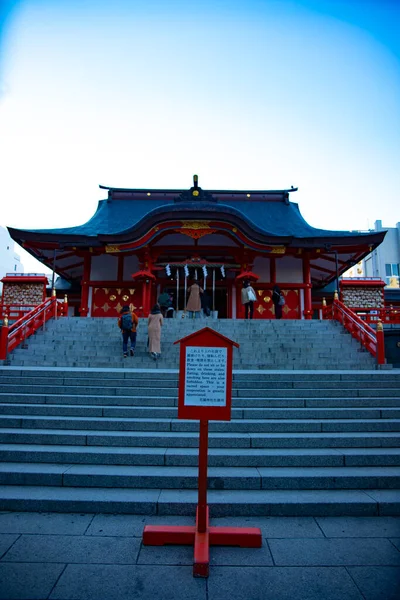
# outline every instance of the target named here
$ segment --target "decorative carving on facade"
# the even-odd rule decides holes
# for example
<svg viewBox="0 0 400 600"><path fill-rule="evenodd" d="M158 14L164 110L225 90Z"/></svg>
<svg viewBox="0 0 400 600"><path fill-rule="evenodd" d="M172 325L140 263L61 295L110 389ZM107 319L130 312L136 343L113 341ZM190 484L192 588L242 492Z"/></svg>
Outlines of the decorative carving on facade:
<svg viewBox="0 0 400 600"><path fill-rule="evenodd" d="M116 253L121 251L119 247L120 246L112 245L106 245L105 248L106 253Z"/></svg>
<svg viewBox="0 0 400 600"><path fill-rule="evenodd" d="M210 229L209 225L209 221L182 221L182 229Z"/></svg>
<svg viewBox="0 0 400 600"><path fill-rule="evenodd" d="M199 239L204 236L209 234L216 233L218 230L210 228L208 221L182 221L182 225L180 229L176 229L175 231L183 234L194 239Z"/></svg>

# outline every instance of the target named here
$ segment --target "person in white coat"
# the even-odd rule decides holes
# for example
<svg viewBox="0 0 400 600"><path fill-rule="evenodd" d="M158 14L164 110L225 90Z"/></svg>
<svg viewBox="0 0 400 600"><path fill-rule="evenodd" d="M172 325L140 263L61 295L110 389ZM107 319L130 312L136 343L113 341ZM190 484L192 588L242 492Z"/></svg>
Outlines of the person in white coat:
<svg viewBox="0 0 400 600"><path fill-rule="evenodd" d="M256 295L255 291L251 285L249 280L243 280L243 286L241 292L241 301L244 306L245 310L245 319L253 319L254 307L254 303L256 299Z"/></svg>

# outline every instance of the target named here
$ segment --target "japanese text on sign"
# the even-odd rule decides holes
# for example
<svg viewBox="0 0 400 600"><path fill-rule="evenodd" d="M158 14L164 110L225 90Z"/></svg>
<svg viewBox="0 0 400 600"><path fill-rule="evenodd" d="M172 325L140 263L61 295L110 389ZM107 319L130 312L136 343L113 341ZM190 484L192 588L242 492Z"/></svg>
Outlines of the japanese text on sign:
<svg viewBox="0 0 400 600"><path fill-rule="evenodd" d="M227 348L217 347L188 347L186 349L185 391L184 404L187 406L226 406L226 401L227 358Z"/></svg>

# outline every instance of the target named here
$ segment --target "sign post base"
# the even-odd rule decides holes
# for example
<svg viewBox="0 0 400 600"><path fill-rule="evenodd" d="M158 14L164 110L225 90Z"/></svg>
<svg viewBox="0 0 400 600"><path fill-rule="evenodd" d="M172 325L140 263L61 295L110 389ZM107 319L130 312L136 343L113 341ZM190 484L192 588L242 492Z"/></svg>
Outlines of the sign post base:
<svg viewBox="0 0 400 600"><path fill-rule="evenodd" d="M209 526L208 505L207 510L206 530L203 532L198 532L198 511L197 509L196 526L156 526L148 525L144 527L143 536L143 545L150 545L158 546L167 545L194 545L194 553L193 576L206 578L209 574L209 547L214 545L223 546L236 546L246 548L258 548L262 546L262 537L260 528L251 527L247 528L233 527L215 527Z"/></svg>

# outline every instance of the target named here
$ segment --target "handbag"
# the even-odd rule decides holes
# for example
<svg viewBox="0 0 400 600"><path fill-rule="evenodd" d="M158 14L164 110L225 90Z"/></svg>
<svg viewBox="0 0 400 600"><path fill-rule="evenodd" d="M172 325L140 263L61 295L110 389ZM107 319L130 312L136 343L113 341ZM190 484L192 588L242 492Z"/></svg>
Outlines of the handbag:
<svg viewBox="0 0 400 600"><path fill-rule="evenodd" d="M253 302L256 301L256 297L254 292L253 290L249 288L247 292L248 298L248 300Z"/></svg>
<svg viewBox="0 0 400 600"><path fill-rule="evenodd" d="M280 295L279 304L280 306L284 306L285 304L285 299L283 295L282 294Z"/></svg>

